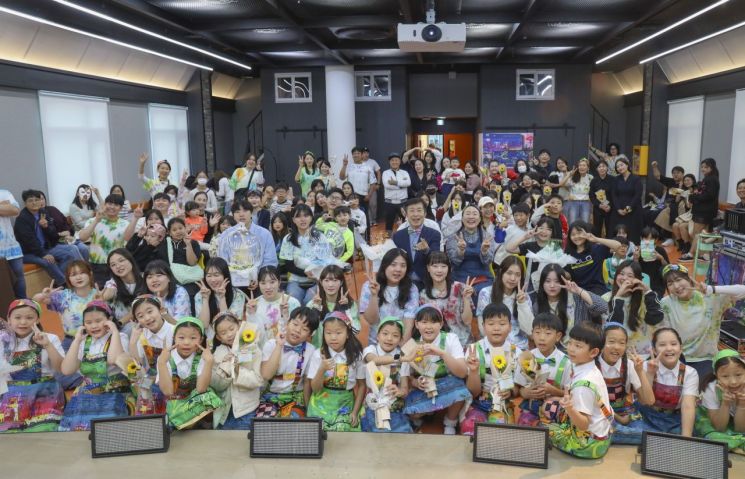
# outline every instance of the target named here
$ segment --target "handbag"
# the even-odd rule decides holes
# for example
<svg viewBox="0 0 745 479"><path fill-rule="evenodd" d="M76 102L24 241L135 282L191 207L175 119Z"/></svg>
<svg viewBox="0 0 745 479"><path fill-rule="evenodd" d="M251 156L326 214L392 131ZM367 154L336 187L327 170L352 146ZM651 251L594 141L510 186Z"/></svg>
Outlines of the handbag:
<svg viewBox="0 0 745 479"><path fill-rule="evenodd" d="M168 257L170 266L176 280L181 284L187 284L196 282L203 279L203 269L198 265L191 266L173 262L173 249L172 240L168 239L167 244Z"/></svg>

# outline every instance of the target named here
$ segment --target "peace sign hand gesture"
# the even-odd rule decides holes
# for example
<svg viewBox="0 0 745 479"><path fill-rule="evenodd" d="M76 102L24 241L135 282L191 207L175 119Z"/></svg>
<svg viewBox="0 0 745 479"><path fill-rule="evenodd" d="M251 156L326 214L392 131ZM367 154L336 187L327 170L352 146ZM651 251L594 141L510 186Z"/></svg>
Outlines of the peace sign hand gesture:
<svg viewBox="0 0 745 479"><path fill-rule="evenodd" d="M367 275L369 291L370 291L371 295L377 297L378 294L380 290L380 286L373 276L368 273Z"/></svg>
<svg viewBox="0 0 745 479"><path fill-rule="evenodd" d="M475 282L476 278L472 278L468 276L465 283L465 288L464 288L462 293L464 298L469 299L472 297L475 291L473 286Z"/></svg>
<svg viewBox="0 0 745 479"><path fill-rule="evenodd" d="M490 236L485 236L484 240L482 242L481 246L481 250L482 254L484 254L488 253L491 243L492 240Z"/></svg>
<svg viewBox="0 0 745 479"><path fill-rule="evenodd" d="M634 365L634 368L638 374L642 374L643 370L644 361L642 357L638 355L637 350L633 346L628 349L627 353L628 359L630 359Z"/></svg>
<svg viewBox="0 0 745 479"><path fill-rule="evenodd" d="M574 282L565 278L564 276L560 276L563 283L560 287L565 289L569 292L573 294L580 295L583 290Z"/></svg>
<svg viewBox="0 0 745 479"><path fill-rule="evenodd" d="M215 290L215 293L216 297L221 298L225 297L227 288L230 281L228 278L224 278L220 284Z"/></svg>
<svg viewBox="0 0 745 479"><path fill-rule="evenodd" d="M33 325L33 334L32 341L43 348L44 348L50 344L50 340L47 334L43 332L39 329L37 325Z"/></svg>
<svg viewBox="0 0 745 479"><path fill-rule="evenodd" d="M476 354L476 346L477 345L473 344L469 346L469 353L466 359L466 361L470 371L478 371L480 364L479 360Z"/></svg>
<svg viewBox="0 0 745 479"><path fill-rule="evenodd" d="M201 280L197 281L197 283L200 289L200 296L201 294L203 300L207 300L210 296L212 292L210 288Z"/></svg>
<svg viewBox="0 0 745 479"><path fill-rule="evenodd" d="M348 293L348 291L344 289L341 290L341 295L338 301L339 306L340 305L345 305L349 304Z"/></svg>
<svg viewBox="0 0 745 479"><path fill-rule="evenodd" d="M429 246L426 240L420 236L419 241L416 243L415 248L416 251L425 251L429 250Z"/></svg>
<svg viewBox="0 0 745 479"><path fill-rule="evenodd" d="M463 232L459 233L457 238L458 242L457 245L460 252L462 254L464 253L467 245L462 233Z"/></svg>
<svg viewBox="0 0 745 479"><path fill-rule="evenodd" d="M104 299L102 290L97 286L99 285L94 284L94 288L96 292L94 294L94 300L101 301L105 300Z"/></svg>
<svg viewBox="0 0 745 479"><path fill-rule="evenodd" d="M175 350L177 346L174 344L171 346L163 349L157 360L157 363L164 366L167 365L170 359L173 350Z"/></svg>
<svg viewBox="0 0 745 479"><path fill-rule="evenodd" d="M281 297L280 304L280 309L281 317L287 319L289 318L289 295L285 293L283 293Z"/></svg>
<svg viewBox="0 0 745 479"><path fill-rule="evenodd" d="M44 297L45 301L48 300L52 293L60 291L64 289L63 287L54 288L54 280L52 280L49 286L45 288L42 290L42 294Z"/></svg>
<svg viewBox="0 0 745 479"><path fill-rule="evenodd" d="M653 377L655 376L658 370L659 364L659 354L657 354L653 348L650 355L650 358L646 361L647 369L647 374Z"/></svg>
<svg viewBox="0 0 745 479"><path fill-rule="evenodd" d="M214 360L212 353L209 349L210 348L205 348L198 344L197 346L200 350L202 354L202 360L204 360L206 364L211 364Z"/></svg>
<svg viewBox="0 0 745 479"><path fill-rule="evenodd" d="M257 311L258 300L254 298L254 292L253 290L249 290L250 299L248 300L246 304L247 308L247 313L250 315L255 315Z"/></svg>
<svg viewBox="0 0 745 479"><path fill-rule="evenodd" d="M521 281L517 283L517 290L516 301L520 304L522 304L526 302L528 297L527 294L524 289Z"/></svg>

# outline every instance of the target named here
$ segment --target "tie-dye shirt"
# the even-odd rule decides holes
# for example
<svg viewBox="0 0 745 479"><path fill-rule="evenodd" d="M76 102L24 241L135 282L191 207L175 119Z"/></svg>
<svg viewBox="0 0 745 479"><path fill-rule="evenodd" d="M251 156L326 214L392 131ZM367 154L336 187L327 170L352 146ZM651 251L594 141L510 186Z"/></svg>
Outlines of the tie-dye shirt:
<svg viewBox="0 0 745 479"><path fill-rule="evenodd" d="M82 324L82 314L88 303L94 300L96 290L92 288L87 296L83 297L76 294L73 290L66 289L61 291L55 291L50 294L49 303L47 306L50 311L55 311L61 315L64 332L66 336L74 336Z"/></svg>
<svg viewBox="0 0 745 479"><path fill-rule="evenodd" d="M102 219L95 227L92 234L90 244L90 262L93 264L106 264L108 255L113 250L119 248L124 248L126 244L124 233L128 226L129 222L118 217L114 221L106 218ZM86 224L86 228L96 219L92 217Z"/></svg>
<svg viewBox="0 0 745 479"><path fill-rule="evenodd" d="M0 216L0 256L8 260L21 258L23 255L20 245L14 235L12 223L10 216ZM0 202L7 202L11 205L20 209L19 205L13 196L8 190L0 189Z"/></svg>
<svg viewBox="0 0 745 479"><path fill-rule="evenodd" d="M264 340L275 338L280 329L284 329L285 324L281 324L281 312L280 308L282 295L279 295L277 299L273 301L268 301L261 295L257 300L257 305L256 314L252 321L264 327L264 333L260 337ZM299 302L296 298L288 295L288 308L290 316L294 310L301 306Z"/></svg>

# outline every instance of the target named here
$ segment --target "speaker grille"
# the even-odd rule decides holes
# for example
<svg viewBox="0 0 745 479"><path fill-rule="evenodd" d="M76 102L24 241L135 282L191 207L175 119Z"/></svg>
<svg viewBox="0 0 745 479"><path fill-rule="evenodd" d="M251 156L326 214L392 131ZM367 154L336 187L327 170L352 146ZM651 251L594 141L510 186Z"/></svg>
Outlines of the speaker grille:
<svg viewBox="0 0 745 479"><path fill-rule="evenodd" d="M296 456L318 456L322 454L320 422L312 421L291 421L269 420L265 421L254 421L251 442L251 456L281 456L285 457Z"/></svg>
<svg viewBox="0 0 745 479"><path fill-rule="evenodd" d="M727 458L723 456L724 444L711 444L704 442L650 434L646 434L646 447L643 468L650 473L657 473L687 478L706 479L724 479L726 475L726 470L722 462Z"/></svg>
<svg viewBox="0 0 745 479"><path fill-rule="evenodd" d="M161 450L165 447L165 430L162 415L154 418L93 422L92 429L94 441L93 448L93 455L106 455L128 453L136 453L144 451Z"/></svg>
<svg viewBox="0 0 745 479"><path fill-rule="evenodd" d="M547 436L545 430L485 426L477 425L476 430L476 438L474 446L474 460L478 461L517 464L536 467L545 467L547 446L546 441Z"/></svg>

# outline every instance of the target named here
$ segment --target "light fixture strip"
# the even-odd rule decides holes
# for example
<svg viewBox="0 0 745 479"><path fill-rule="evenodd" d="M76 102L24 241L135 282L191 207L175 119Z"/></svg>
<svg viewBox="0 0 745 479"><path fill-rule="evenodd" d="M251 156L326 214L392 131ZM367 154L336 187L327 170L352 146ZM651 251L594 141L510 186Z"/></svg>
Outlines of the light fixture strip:
<svg viewBox="0 0 745 479"><path fill-rule="evenodd" d="M159 34L154 32L123 21L96 11L65 0L52 0L55 2L62 5L119 25L158 39L180 46L211 57L248 70L252 70L251 66L239 62L203 49Z"/></svg>
<svg viewBox="0 0 745 479"><path fill-rule="evenodd" d="M653 39L705 13L730 1L731 0L720 0L699 11L694 13L671 25L648 36L637 42L596 61L596 64L600 64Z"/></svg>
<svg viewBox="0 0 745 479"><path fill-rule="evenodd" d="M745 21L716 32L697 39L687 43L658 54L640 61L639 63L642 64L649 62L694 45L729 32L742 27L745 26Z"/></svg>
<svg viewBox="0 0 745 479"><path fill-rule="evenodd" d="M8 8L0 6L0 12L6 13L29 20L65 30L109 43L117 45L170 60L202 69L212 71L211 67L174 57L141 47L102 36L64 25Z"/></svg>

